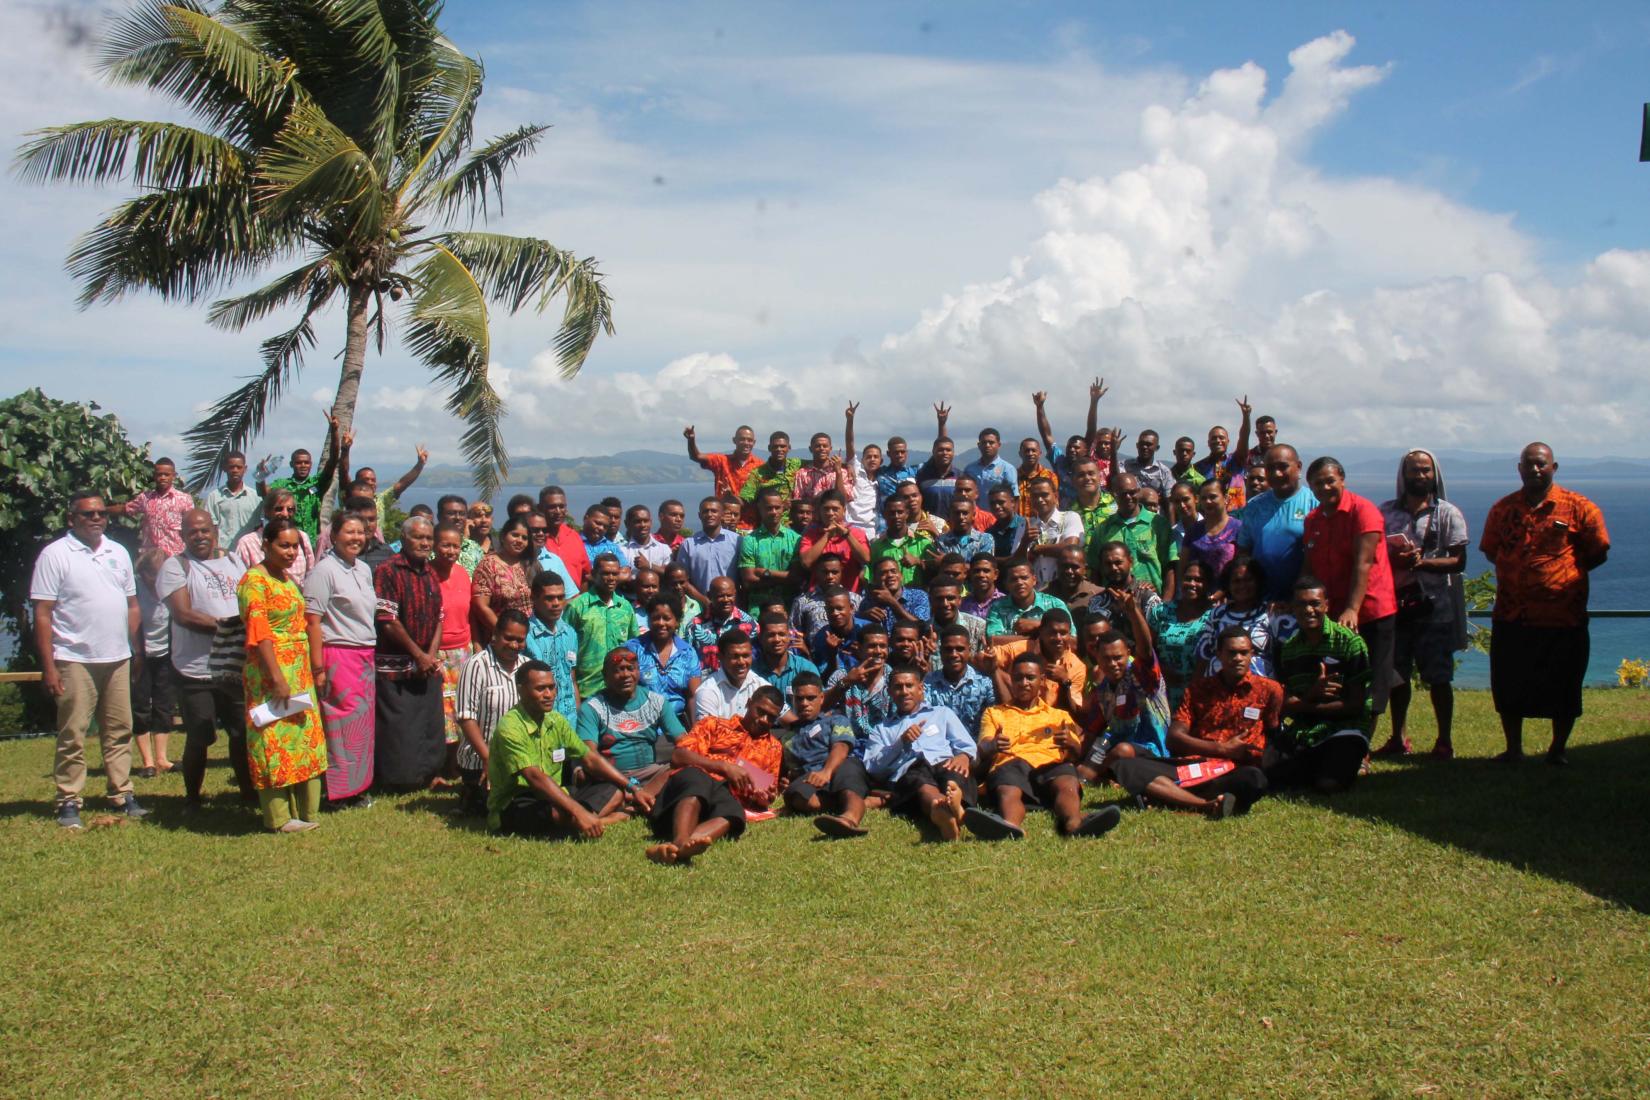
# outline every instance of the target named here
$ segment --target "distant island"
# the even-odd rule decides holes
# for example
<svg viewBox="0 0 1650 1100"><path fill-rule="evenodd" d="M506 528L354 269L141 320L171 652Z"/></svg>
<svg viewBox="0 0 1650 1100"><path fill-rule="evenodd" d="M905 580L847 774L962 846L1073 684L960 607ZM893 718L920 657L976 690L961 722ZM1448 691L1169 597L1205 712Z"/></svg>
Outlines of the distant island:
<svg viewBox="0 0 1650 1100"><path fill-rule="evenodd" d="M633 450L611 455L571 458L512 457L507 480L510 485L549 485L621 486L640 484L684 482L705 479L710 476L683 455L647 450ZM423 488L468 489L474 486L473 474L467 466L443 464L428 467L418 481Z"/></svg>
<svg viewBox="0 0 1650 1100"><path fill-rule="evenodd" d="M629 450L610 455L569 458L512 457L507 482L512 485L546 485L614 486L709 481L709 475L682 454L649 450ZM1438 455L1448 479L1467 480L1503 478L1516 485L1516 453L1498 455L1481 452L1439 450ZM1650 477L1650 463L1643 459L1614 457L1566 458L1560 453L1561 479L1636 479ZM1363 445L1330 450L1304 448L1303 458L1325 453L1338 453L1353 478L1390 478L1396 467L1396 448L1390 453ZM463 490L473 488L473 476L468 466L441 464L428 467L418 482L422 488ZM974 457L971 445L960 459L959 467ZM925 461L926 453L913 451L912 462ZM393 469L393 460L382 465Z"/></svg>

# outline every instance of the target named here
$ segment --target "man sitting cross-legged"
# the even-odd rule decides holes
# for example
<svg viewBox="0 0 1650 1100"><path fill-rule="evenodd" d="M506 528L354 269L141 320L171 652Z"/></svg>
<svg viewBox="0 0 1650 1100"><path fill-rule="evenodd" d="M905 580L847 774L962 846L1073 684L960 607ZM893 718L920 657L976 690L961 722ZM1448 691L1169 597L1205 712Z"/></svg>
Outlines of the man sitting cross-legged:
<svg viewBox="0 0 1650 1100"><path fill-rule="evenodd" d="M816 673L802 672L792 684L792 704L797 726L785 749L784 773L792 779L784 795L785 806L794 813L815 814L814 825L828 836L843 838L865 835L862 824L870 782L862 763L851 754L856 740L853 725L840 712L821 713L825 695L824 685Z"/></svg>
<svg viewBox="0 0 1650 1100"><path fill-rule="evenodd" d="M641 813L652 807L646 792L626 789L626 780L603 756L589 752L563 716L554 710L556 683L554 671L541 661L522 661L515 672L520 701L500 719L493 732L487 761L490 787L488 802L489 828L496 832L526 836L599 838L603 831L602 817L628 801ZM564 786L571 764L582 760L589 782L570 790Z"/></svg>
<svg viewBox="0 0 1650 1100"><path fill-rule="evenodd" d="M970 774L978 749L957 715L947 708L927 705L924 698L924 669L907 663L890 672L888 690L893 713L872 728L864 753L865 769L875 782L892 785L892 797L888 806L891 812L907 811L933 822L943 840L958 840L965 808L977 802L977 787Z"/></svg>
<svg viewBox="0 0 1650 1100"><path fill-rule="evenodd" d="M965 811L964 824L980 839L1022 838L1028 802L1051 808L1063 836L1101 836L1116 825L1121 813L1111 805L1084 816L1081 809L1082 786L1074 764L1081 750L1081 734L1069 713L1046 702L1044 687L1044 658L1034 650L1017 655L1009 670L1010 702L986 708L981 719L980 754L988 767L987 790L999 813L973 806Z"/></svg>
<svg viewBox="0 0 1650 1100"><path fill-rule="evenodd" d="M783 708L783 697L777 688L765 684L754 691L741 718L702 717L677 743L670 760L675 769L654 804L650 818L651 829L660 842L646 849L648 858L663 865L689 861L724 836L737 839L746 826L746 810L766 811L773 799L784 751L771 731Z"/></svg>
<svg viewBox="0 0 1650 1100"><path fill-rule="evenodd" d="M576 732L587 747L608 761L623 776L628 789L642 789L655 798L667 779L668 768L660 762L661 751L666 758L685 730L667 698L640 685L639 663L635 652L627 648L611 650L604 661L604 688L583 702L577 711ZM608 823L628 815L634 806L627 804L617 807Z"/></svg>
<svg viewBox="0 0 1650 1100"><path fill-rule="evenodd" d="M1113 778L1140 801L1221 818L1244 812L1267 790L1267 778L1260 768L1268 733L1281 725L1283 690L1278 682L1252 673L1253 642L1243 627L1231 626L1222 631L1216 641L1221 670L1189 684L1176 710L1166 738L1173 760L1159 760L1138 756L1117 759L1112 762Z"/></svg>

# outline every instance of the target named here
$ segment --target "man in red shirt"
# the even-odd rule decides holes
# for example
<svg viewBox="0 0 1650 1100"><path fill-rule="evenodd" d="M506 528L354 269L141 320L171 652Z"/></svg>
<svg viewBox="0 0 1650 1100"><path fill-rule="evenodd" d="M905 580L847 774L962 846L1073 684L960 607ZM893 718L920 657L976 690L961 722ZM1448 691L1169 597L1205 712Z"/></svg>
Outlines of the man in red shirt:
<svg viewBox="0 0 1650 1100"><path fill-rule="evenodd" d="M1385 540L1385 519L1379 508L1371 501L1346 489L1344 467L1335 458L1324 456L1313 461L1307 472L1308 485L1320 504L1304 519L1305 571L1322 581L1336 623L1360 633L1368 650L1371 673L1371 715L1383 714L1394 682L1395 631L1397 605L1394 581Z"/></svg>
<svg viewBox="0 0 1650 1100"><path fill-rule="evenodd" d="M1221 818L1245 812L1267 789L1266 775L1259 766L1264 753L1267 732L1282 725L1283 688L1279 682L1252 674L1253 642L1242 626L1223 629L1216 641L1221 670L1214 675L1194 680L1185 690L1166 737L1171 760L1157 760L1141 755L1117 759L1112 766L1113 778L1142 803L1151 803Z"/></svg>
<svg viewBox="0 0 1650 1100"><path fill-rule="evenodd" d="M586 588L591 568L591 563L580 531L567 523L567 500L565 492L561 487L553 485L540 489L538 510L545 518L548 524L545 547L560 558L580 591ZM577 593L568 593L568 599L572 598Z"/></svg>
<svg viewBox="0 0 1650 1100"><path fill-rule="evenodd" d="M1554 737L1546 755L1549 764L1564 764L1567 740L1582 709L1582 688L1590 651L1587 610L1590 572L1606 561L1611 544L1601 511L1588 498L1553 484L1558 465L1549 446L1536 442L1524 448L1517 467L1524 487L1493 505L1486 519L1480 548L1495 566L1497 585L1491 643L1491 689L1508 748L1497 758L1514 763L1522 758L1522 730L1524 718L1551 718Z"/></svg>
<svg viewBox="0 0 1650 1100"><path fill-rule="evenodd" d="M743 716L736 719L705 717L677 741L670 761L675 769L655 799L649 824L660 842L646 849L648 858L663 865L689 861L725 835L736 839L746 827L747 810L764 814L774 798L783 760L783 748L771 731L785 704L780 690L765 684L752 695Z"/></svg>

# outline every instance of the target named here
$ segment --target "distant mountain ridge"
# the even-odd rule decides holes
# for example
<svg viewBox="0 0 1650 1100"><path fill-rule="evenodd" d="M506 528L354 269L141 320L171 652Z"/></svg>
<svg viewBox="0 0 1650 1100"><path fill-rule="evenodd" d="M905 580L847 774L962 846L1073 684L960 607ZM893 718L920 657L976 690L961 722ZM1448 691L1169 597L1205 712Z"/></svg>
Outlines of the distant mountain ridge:
<svg viewBox="0 0 1650 1100"><path fill-rule="evenodd" d="M709 476L683 454L637 448L608 455L571 458L512 457L508 481L512 485L548 485L616 486L697 481ZM1505 479L1511 484L1516 482L1516 455L1458 451L1436 451L1448 479ZM1560 480L1650 478L1650 460L1612 456L1567 458L1560 453ZM1301 450L1306 461L1322 453L1335 453L1346 463L1351 477L1361 479L1395 476L1397 450L1379 451L1369 447L1313 448L1309 446ZM422 487L464 489L473 487L473 475L467 466L441 464L428 467L418 482ZM959 468L975 457L971 447L957 459ZM921 463L928 455L913 451L911 461Z"/></svg>

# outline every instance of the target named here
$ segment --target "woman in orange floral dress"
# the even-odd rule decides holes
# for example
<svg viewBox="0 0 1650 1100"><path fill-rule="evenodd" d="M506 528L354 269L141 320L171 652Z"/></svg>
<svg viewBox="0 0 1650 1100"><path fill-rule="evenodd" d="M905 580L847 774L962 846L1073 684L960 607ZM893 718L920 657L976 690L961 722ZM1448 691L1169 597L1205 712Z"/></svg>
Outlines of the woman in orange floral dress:
<svg viewBox="0 0 1650 1100"><path fill-rule="evenodd" d="M264 527L264 561L248 570L237 587L238 602L247 633L245 700L248 711L248 751L252 780L260 801L266 827L279 832L302 832L317 827L321 796L321 781L327 761L323 728L315 702L326 675L308 645L304 597L288 573L301 552L300 530L291 519L277 518ZM299 694L307 695L312 705L259 729L249 713L261 704L281 705Z"/></svg>

